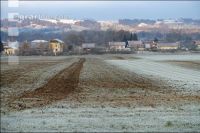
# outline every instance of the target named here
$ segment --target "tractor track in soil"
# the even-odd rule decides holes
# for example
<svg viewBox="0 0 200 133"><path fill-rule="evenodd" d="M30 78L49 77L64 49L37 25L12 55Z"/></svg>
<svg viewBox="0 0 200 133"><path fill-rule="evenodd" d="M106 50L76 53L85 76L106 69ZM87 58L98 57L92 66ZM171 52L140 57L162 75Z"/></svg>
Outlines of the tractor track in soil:
<svg viewBox="0 0 200 133"><path fill-rule="evenodd" d="M56 75L49 80L48 83L38 88L33 91L29 91L25 92L20 96L15 98L9 103L9 107L13 110L21 110L36 107L41 107L63 99L66 98L67 95L78 87L79 79L80 72L83 66L84 61L85 63L85 58L82 58L77 62L72 63L69 67L68 67L61 71Z"/></svg>

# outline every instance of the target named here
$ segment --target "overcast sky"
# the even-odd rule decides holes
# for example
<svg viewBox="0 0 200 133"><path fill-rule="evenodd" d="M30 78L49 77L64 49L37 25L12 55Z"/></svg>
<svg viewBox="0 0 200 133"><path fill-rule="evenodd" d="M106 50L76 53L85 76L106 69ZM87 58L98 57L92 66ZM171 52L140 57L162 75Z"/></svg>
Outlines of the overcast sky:
<svg viewBox="0 0 200 133"><path fill-rule="evenodd" d="M25 2L20 0L19 7L12 8L8 8L8 3L4 0L1 4L1 17L7 17L8 12L17 12L21 15L38 15L51 16L49 17L56 16L63 16L67 18L80 19L84 19L107 20L115 20L122 19L126 18L131 19L137 18L142 19L157 19L162 18L166 19L171 18L189 18L200 19L200 1L123 1L125 2L119 1L27 1Z"/></svg>

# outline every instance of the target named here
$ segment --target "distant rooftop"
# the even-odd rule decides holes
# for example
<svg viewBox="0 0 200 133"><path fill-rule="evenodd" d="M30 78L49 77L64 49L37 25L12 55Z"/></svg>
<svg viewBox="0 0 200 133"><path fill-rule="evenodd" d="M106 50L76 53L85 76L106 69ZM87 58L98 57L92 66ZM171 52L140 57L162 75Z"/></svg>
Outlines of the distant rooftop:
<svg viewBox="0 0 200 133"><path fill-rule="evenodd" d="M82 46L82 48L95 48L95 43L83 43Z"/></svg>
<svg viewBox="0 0 200 133"><path fill-rule="evenodd" d="M60 43L64 43L62 40L58 39L53 39L51 40L50 41L50 42L54 42L55 41Z"/></svg>
<svg viewBox="0 0 200 133"><path fill-rule="evenodd" d="M125 45L125 42L109 42L110 47L112 44L112 46Z"/></svg>
<svg viewBox="0 0 200 133"><path fill-rule="evenodd" d="M32 43L45 43L49 41L43 40L33 40Z"/></svg>

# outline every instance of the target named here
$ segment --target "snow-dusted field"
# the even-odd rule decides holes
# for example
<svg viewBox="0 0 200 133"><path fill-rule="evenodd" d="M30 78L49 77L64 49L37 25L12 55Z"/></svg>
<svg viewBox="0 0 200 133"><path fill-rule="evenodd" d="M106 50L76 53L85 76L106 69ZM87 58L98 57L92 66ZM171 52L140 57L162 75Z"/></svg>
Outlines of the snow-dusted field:
<svg viewBox="0 0 200 133"><path fill-rule="evenodd" d="M140 57L144 59L152 60L157 61L172 60L177 60L182 61L180 60L185 61L200 61L200 54L178 54L176 55L172 54L168 54L164 55L162 54L160 55L139 55L136 57Z"/></svg>
<svg viewBox="0 0 200 133"><path fill-rule="evenodd" d="M200 131L200 106L199 102L200 92L200 72L198 68L180 66L175 64L170 64L168 60L179 61L190 61L197 62L197 67L200 60L200 55L144 55L104 55L98 56L94 55L90 55L78 57L71 57L73 60L69 60L64 57L43 57L39 58L35 57L30 58L25 56L21 58L24 62L29 61L34 63L30 65L22 64L18 66L7 66L4 64L2 72L14 69L13 73L20 77L9 86L4 85L2 95L17 93L22 93L25 88L33 90L39 85L47 83L48 79L65 67L67 67L79 58L84 57L86 60L81 71L79 79L79 84L76 90L68 95L63 99L54 103L41 107L15 111L6 112L1 114L1 131L35 132L70 131L75 132L81 131L90 132L94 131L101 132L103 131L108 132L131 132L138 131L145 132L149 131L164 132L185 132ZM58 63L49 64L44 66L36 62L55 62L57 59ZM25 70L36 63L36 65L29 72L19 71L21 69ZM26 84L22 82L34 78L33 82L26 82ZM15 85L19 86L22 89L14 88ZM142 84L150 84L150 87ZM28 73L27 77L23 78ZM4 98L3 102L7 100Z"/></svg>
<svg viewBox="0 0 200 133"><path fill-rule="evenodd" d="M195 92L193 93L199 92L200 94L200 71L198 70L191 69L178 66L165 63L163 62L165 61L173 60L174 61L195 61L200 62L200 55L148 55L144 56L140 55L142 56L137 56L137 57L142 59L132 60L107 60L107 62L118 67L122 68L122 69L131 71L142 75L146 75L148 77L158 79L160 78L164 80L170 84L175 86L177 89L181 89L184 92ZM158 62L161 61L163 61L162 62Z"/></svg>
<svg viewBox="0 0 200 133"><path fill-rule="evenodd" d="M60 103L60 106L58 105L51 106L47 108L36 109L32 109L14 113L12 113L7 116L3 116L1 117L3 131L19 131L28 132L32 131L43 132L50 132L54 131L67 132L79 132L83 131L88 132L95 132L93 131L102 132L133 132L137 131L144 132L149 132L153 131L162 132L188 132L194 131L198 132L200 129L200 120L199 111L200 105L194 105L184 106L177 108L168 108L164 107L154 108L149 107L131 108L124 107L118 108L104 107L106 108L96 107L66 107L65 103Z"/></svg>

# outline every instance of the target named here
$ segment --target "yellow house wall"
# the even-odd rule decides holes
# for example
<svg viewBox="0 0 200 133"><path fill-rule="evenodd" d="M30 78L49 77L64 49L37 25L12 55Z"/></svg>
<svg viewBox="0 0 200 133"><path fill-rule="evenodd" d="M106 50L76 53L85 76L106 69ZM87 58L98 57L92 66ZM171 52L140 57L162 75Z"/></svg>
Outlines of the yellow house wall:
<svg viewBox="0 0 200 133"><path fill-rule="evenodd" d="M52 43L54 42L50 43L49 48L54 52L63 52L63 44L57 43Z"/></svg>
<svg viewBox="0 0 200 133"><path fill-rule="evenodd" d="M5 54L8 55L14 55L15 54L15 50L11 48L7 49L5 49Z"/></svg>

